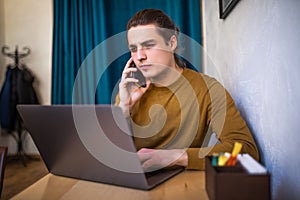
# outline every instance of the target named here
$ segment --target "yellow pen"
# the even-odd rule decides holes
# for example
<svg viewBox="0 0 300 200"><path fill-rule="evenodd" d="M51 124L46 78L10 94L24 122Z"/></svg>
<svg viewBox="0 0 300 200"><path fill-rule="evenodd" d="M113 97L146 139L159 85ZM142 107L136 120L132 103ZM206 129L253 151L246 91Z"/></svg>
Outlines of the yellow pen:
<svg viewBox="0 0 300 200"><path fill-rule="evenodd" d="M229 158L225 155L223 154L219 156L218 162L218 166L224 166L226 163L228 159Z"/></svg>

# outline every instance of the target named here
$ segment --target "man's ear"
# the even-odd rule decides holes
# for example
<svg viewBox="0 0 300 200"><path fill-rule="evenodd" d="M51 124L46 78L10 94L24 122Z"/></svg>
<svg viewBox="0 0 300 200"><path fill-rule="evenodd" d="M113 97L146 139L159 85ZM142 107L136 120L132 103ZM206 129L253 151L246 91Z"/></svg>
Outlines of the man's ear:
<svg viewBox="0 0 300 200"><path fill-rule="evenodd" d="M175 51L175 50L177 47L177 39L175 35L172 35L170 39L169 43L173 51Z"/></svg>

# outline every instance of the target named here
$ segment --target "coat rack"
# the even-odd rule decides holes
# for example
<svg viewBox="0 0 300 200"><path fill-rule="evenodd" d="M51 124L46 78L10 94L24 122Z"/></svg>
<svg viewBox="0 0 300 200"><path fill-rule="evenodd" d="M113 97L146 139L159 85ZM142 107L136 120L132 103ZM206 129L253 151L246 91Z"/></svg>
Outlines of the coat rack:
<svg viewBox="0 0 300 200"><path fill-rule="evenodd" d="M17 113L16 118L17 116L16 123L17 123L16 126L17 136L13 134L12 135L15 139L17 142L17 152L17 158L15 159L21 159L23 163L24 166L26 166L25 158L27 158L31 159L28 155L27 156L23 150L22 133L24 130L20 117ZM9 47L7 46L3 46L2 49L2 54L14 60L14 67L18 67L21 71L23 69L23 65L19 63L20 59L21 59L29 55L31 51L30 48L26 47L23 47L23 52L19 52L18 47L18 46L15 47L15 51L13 52L9 52Z"/></svg>
<svg viewBox="0 0 300 200"><path fill-rule="evenodd" d="M15 65L15 66L19 67L19 60L29 55L31 51L30 48L26 47L23 47L24 52L22 53L21 54L18 50L18 46L17 45L14 52L6 52L10 49L9 48L8 46L3 46L2 49L2 54L13 59L14 59Z"/></svg>

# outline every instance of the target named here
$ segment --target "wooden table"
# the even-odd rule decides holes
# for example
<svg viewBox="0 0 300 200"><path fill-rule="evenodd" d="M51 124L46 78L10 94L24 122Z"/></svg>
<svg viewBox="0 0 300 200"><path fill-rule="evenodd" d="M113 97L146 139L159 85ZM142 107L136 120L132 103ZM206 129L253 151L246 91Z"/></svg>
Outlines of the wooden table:
<svg viewBox="0 0 300 200"><path fill-rule="evenodd" d="M38 199L52 200L56 199L75 200L79 199L86 200L94 199L117 200L154 200L158 199L167 200L175 200L179 199L182 200L186 199L191 200L198 199L204 200L208 198L205 188L205 173L202 171L188 171L186 170L153 189L149 191L139 190L128 188L93 182L80 180L58 176L51 174L47 175L20 193L13 198L14 200L19 199L29 199L33 200Z"/></svg>

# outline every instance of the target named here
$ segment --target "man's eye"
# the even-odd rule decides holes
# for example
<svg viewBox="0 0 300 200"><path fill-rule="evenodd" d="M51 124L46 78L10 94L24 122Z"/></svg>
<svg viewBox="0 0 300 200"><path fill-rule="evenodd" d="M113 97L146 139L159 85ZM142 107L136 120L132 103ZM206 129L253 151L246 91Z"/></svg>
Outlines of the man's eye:
<svg viewBox="0 0 300 200"><path fill-rule="evenodd" d="M131 47L130 50L132 52L136 52L137 50L137 48L135 47Z"/></svg>
<svg viewBox="0 0 300 200"><path fill-rule="evenodd" d="M152 43L149 44L146 44L145 46L146 48L150 48L156 45Z"/></svg>

